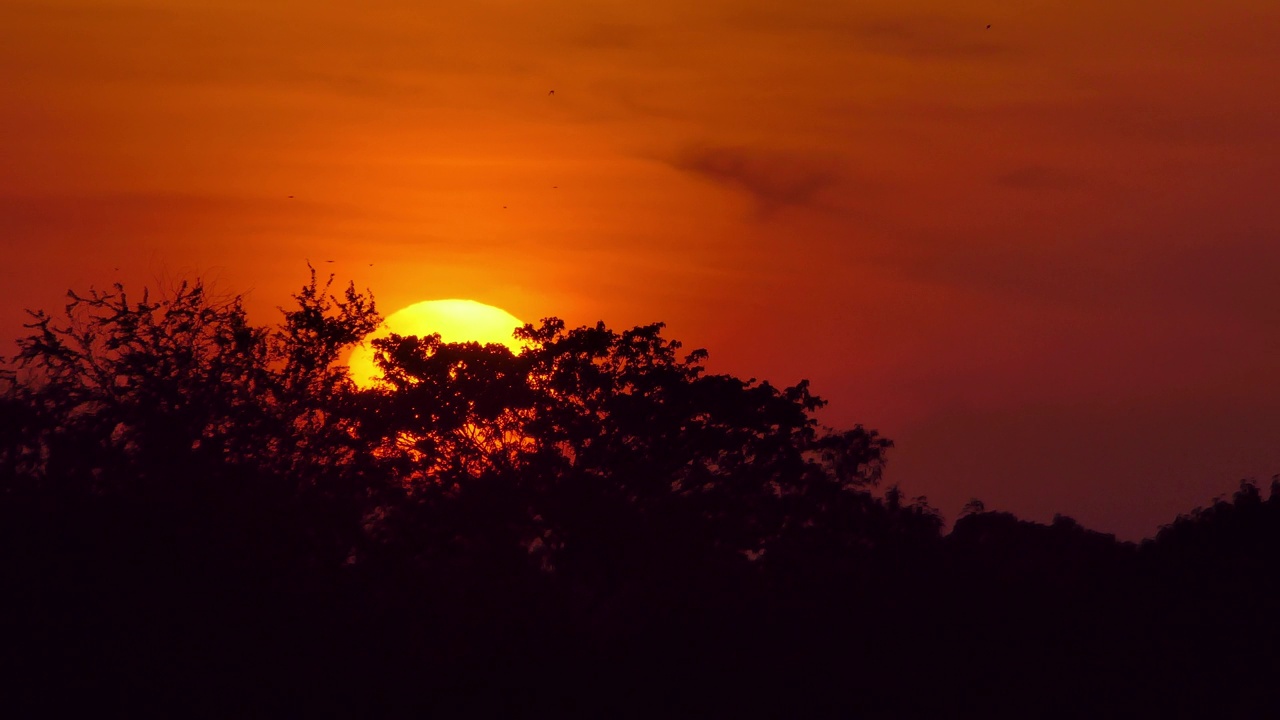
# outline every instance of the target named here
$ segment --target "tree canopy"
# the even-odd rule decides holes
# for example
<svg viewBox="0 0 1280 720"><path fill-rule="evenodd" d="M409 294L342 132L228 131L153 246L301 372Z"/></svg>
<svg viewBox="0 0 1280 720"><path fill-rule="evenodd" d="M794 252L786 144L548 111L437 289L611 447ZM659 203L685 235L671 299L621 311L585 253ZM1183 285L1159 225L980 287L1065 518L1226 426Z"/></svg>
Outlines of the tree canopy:
<svg viewBox="0 0 1280 720"><path fill-rule="evenodd" d="M682 353L680 343L663 338L661 323L616 332L602 324L571 329L554 317L516 331L527 347L518 354L499 344L443 343L438 335L374 340L385 382L371 389L357 389L338 360L380 322L373 299L349 286L338 296L312 274L276 328L251 325L239 297L213 298L200 282L183 283L162 299L131 299L119 284L110 292L71 293L63 319L35 312L7 380L4 398L13 428L0 454L6 493L53 492L193 503L195 495L219 484L278 499L330 506L349 526L325 528L331 541L347 543L322 550L329 561L356 562L372 551L427 556L443 547L491 547L499 536L506 552L549 572L601 573L620 557L702 558L765 565L818 541L853 552L886 531L876 514L912 515L924 535L938 532L939 520L926 505L885 505L873 496L891 442L862 427L840 432L818 426L813 412L824 404L803 381L785 388L704 370L705 350Z"/></svg>
<svg viewBox="0 0 1280 720"><path fill-rule="evenodd" d="M1250 652L1274 668L1276 631L1260 624L1279 595L1280 486L1265 501L1255 486L1179 519L1143 546L1121 543L1062 516L1043 526L971 502L949 535L937 510L882 483L891 442L870 428L824 428L815 415L824 404L804 380L789 386L707 372L705 350L683 351L659 323L620 331L547 319L517 330L525 349L394 335L373 342L385 382L364 390L351 382L342 359L381 322L372 297L312 274L273 327L253 324L238 296L217 296L196 280L157 297L113 289L72 294L61 317L36 312L0 378L0 604L13 709L110 707L136 714L219 716L313 711L355 716L682 713L704 716L1036 715L1050 697L1068 716L1096 712L1119 700L1152 710L1207 709L1244 714L1267 705L1266 695L1236 682ZM1191 627L1192 619L1229 616L1227 628Z"/></svg>

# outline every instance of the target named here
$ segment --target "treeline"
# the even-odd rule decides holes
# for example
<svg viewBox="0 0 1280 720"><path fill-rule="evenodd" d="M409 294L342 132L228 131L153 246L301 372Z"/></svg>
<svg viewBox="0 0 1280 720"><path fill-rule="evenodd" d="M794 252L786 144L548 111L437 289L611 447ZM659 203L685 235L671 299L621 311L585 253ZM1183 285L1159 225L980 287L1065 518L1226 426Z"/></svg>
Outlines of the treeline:
<svg viewBox="0 0 1280 720"><path fill-rule="evenodd" d="M1265 499L1256 486L1177 519L1141 545L1122 543L1061 516L1048 526L971 506L946 535L941 516L923 500L880 486L889 442L870 429L832 430L813 420L822 402L803 382L790 388L704 372L702 350L686 354L655 325L616 332L602 325L572 329L552 318L520 330L526 350L395 336L378 344L387 383L373 390L354 387L338 360L380 321L372 299L350 287L337 295L312 275L276 328L251 325L238 297L212 298L198 282L158 298L128 299L123 288L72 296L63 316L35 315L0 383L0 672L6 716L313 717L865 717L1197 715L1252 717L1278 708L1271 685L1279 656L1280 486Z"/></svg>

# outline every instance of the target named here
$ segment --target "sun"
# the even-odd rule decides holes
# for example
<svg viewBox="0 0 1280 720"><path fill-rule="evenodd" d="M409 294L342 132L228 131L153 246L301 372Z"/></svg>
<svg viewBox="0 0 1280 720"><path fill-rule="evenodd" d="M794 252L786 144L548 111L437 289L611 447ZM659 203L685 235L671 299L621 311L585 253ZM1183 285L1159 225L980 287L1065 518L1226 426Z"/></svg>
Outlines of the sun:
<svg viewBox="0 0 1280 720"><path fill-rule="evenodd" d="M461 299L443 299L420 302L401 309L387 316L379 328L354 349L348 363L352 380L360 387L367 388L376 385L382 374L376 365L371 341L394 334L405 336L424 336L438 332L443 342L469 342L502 344L518 353L524 346L513 337L513 331L525 324L513 315L499 308L471 300Z"/></svg>

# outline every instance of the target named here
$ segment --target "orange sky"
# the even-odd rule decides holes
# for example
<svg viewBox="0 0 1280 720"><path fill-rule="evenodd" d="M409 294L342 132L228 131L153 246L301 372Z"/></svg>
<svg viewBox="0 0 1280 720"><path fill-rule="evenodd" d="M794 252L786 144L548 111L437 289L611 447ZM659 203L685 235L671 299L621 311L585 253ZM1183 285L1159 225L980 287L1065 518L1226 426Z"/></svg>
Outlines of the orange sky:
<svg viewBox="0 0 1280 720"><path fill-rule="evenodd" d="M712 351L712 368L787 384L807 376L832 403L823 418L837 426L861 421L897 439L887 477L953 515L970 496L1038 520L1059 512L1132 539L1249 477L1280 473L1280 125L1280 5L1271 0L1129 2L1112 0L629 1L327 2L8 0L0 6L0 223L6 258L0 295L0 335L16 336L24 307L60 308L67 287L161 284L198 273L227 291L247 291L260 323L305 279L305 259L373 291L386 311L423 299L468 296L530 319L556 314L575 324L602 319L616 327L665 319L673 336Z"/></svg>

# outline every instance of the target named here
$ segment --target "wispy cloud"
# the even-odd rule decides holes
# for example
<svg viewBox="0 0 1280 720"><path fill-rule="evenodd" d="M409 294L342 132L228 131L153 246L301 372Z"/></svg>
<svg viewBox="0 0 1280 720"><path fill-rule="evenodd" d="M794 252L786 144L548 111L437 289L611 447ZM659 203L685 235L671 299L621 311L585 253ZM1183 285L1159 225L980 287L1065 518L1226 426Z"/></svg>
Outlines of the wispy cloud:
<svg viewBox="0 0 1280 720"><path fill-rule="evenodd" d="M791 152L707 145L695 145L684 148L672 163L674 167L746 193L753 199L762 215L788 206L810 206L821 203L822 194L840 180L841 174L835 161Z"/></svg>
<svg viewBox="0 0 1280 720"><path fill-rule="evenodd" d="M1026 165L998 175L995 179L997 185L1013 189L1030 191L1051 190L1061 190L1077 187L1083 183L1083 179L1060 168L1042 165Z"/></svg>
<svg viewBox="0 0 1280 720"><path fill-rule="evenodd" d="M808 7L804 14L773 4L737 8L729 13L734 25L742 30L772 34L781 33L806 35L868 52L914 58L955 60L1001 58L1019 54L1023 51L998 32L989 32L983 17L967 12L912 12L890 5L876 7L840 2Z"/></svg>
<svg viewBox="0 0 1280 720"><path fill-rule="evenodd" d="M944 59L948 60L1002 58L1017 54L1015 47L999 40L1000 36L987 32L981 23L958 20L942 20L908 19L876 20L847 23L831 30L874 52L925 59Z"/></svg>

